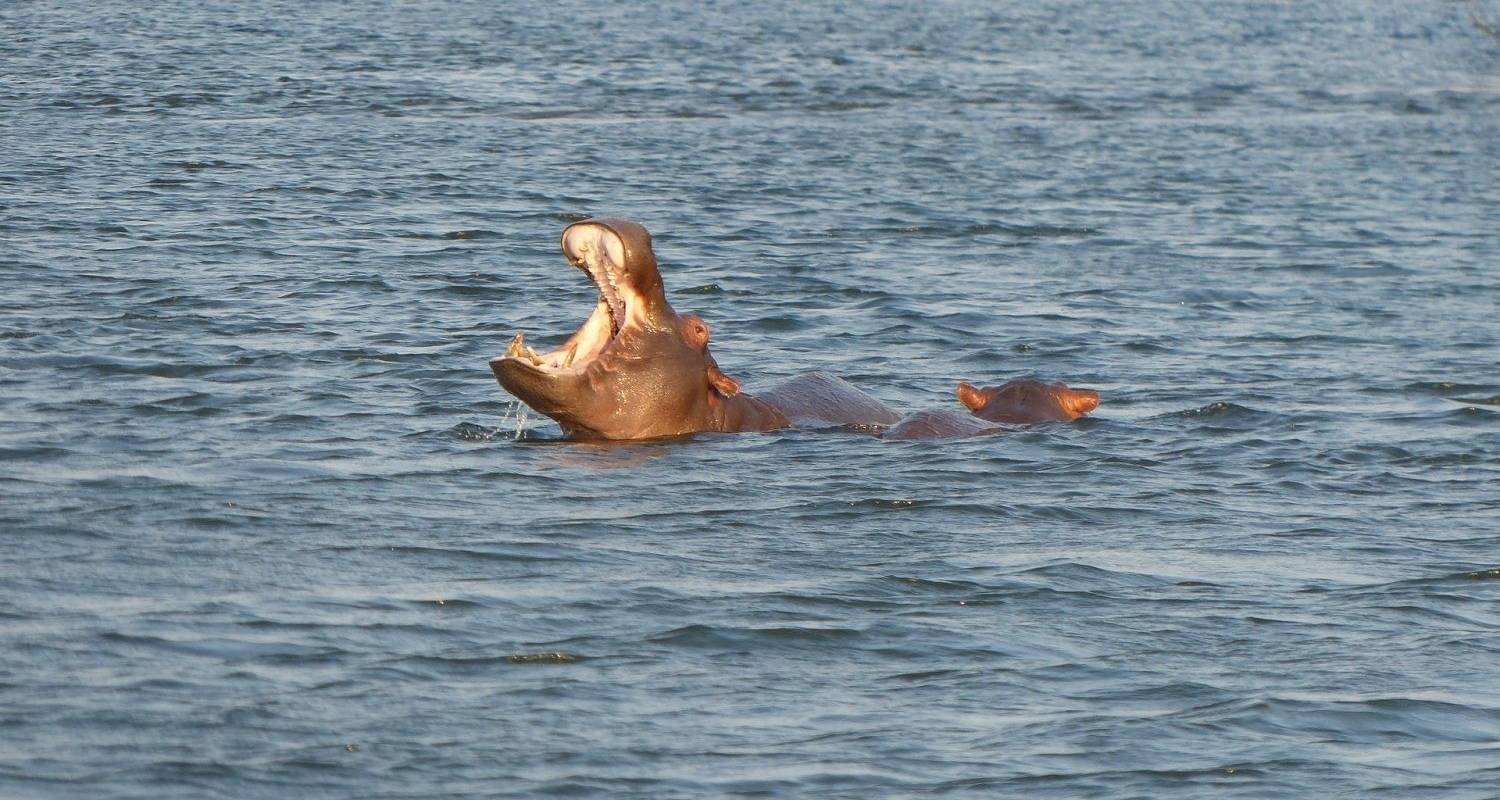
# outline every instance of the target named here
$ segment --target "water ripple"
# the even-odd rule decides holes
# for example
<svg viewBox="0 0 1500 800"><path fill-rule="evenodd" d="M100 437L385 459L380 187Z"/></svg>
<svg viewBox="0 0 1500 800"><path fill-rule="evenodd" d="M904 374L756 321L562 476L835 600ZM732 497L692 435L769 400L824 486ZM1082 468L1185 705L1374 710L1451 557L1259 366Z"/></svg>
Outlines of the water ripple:
<svg viewBox="0 0 1500 800"><path fill-rule="evenodd" d="M1500 93L1492 47L1455 4L1104 4L1084 12L1067 4L597 6L568 34L572 8L473 3L277 7L104 3L2 4L0 261L0 795L65 797L484 796L1476 797L1496 794L1500 512L1493 167ZM1100 389L1105 402L1091 419L947 442L886 442L859 428L704 436L669 442L581 446L501 392L484 365L519 328L550 346L578 326L594 298L557 252L560 227L598 213L634 217L650 227L673 302L713 323L715 358L751 391L810 368L840 374L898 409L954 408L953 385L1035 375Z"/></svg>

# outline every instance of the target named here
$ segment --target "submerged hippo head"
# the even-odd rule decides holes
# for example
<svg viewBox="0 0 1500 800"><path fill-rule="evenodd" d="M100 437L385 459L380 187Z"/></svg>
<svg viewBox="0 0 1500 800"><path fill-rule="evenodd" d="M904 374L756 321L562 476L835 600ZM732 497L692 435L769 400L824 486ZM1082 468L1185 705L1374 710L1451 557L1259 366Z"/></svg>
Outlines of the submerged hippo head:
<svg viewBox="0 0 1500 800"><path fill-rule="evenodd" d="M960 383L957 388L958 399L977 417L994 422L1025 424L1052 421L1071 421L1094 410L1099 404L1099 392L1085 389L1072 389L1062 382L1046 383L1032 379L1017 379L995 387L977 388L967 383Z"/></svg>
<svg viewBox="0 0 1500 800"><path fill-rule="evenodd" d="M636 223L615 219L590 219L567 226L562 235L562 250L569 261L588 275L599 291L599 299L589 318L559 348L539 355L527 346L519 334L504 354L489 361L501 386L532 408L557 421L567 435L574 438L627 439L662 437L723 428L724 401L739 392L739 383L720 372L708 350L710 331L706 323L694 315L679 316L668 303L647 230Z"/></svg>

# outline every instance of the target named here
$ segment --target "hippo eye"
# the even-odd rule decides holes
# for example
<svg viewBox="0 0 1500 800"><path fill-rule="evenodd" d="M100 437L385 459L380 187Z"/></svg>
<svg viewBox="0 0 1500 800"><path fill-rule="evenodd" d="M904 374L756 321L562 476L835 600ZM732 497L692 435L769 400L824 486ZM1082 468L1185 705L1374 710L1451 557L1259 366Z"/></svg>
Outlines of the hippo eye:
<svg viewBox="0 0 1500 800"><path fill-rule="evenodd" d="M689 321L691 332L694 338L700 340L702 344L707 344L711 335L711 329L701 318L693 317Z"/></svg>

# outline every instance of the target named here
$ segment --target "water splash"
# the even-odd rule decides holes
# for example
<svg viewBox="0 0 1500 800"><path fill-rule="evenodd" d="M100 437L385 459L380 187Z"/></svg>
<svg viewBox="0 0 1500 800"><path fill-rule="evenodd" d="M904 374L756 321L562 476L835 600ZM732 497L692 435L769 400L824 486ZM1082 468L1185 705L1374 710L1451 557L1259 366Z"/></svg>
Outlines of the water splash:
<svg viewBox="0 0 1500 800"><path fill-rule="evenodd" d="M516 415L515 420L514 439L519 440L525 438L528 429L525 427L529 417L529 407L518 401L516 403Z"/></svg>
<svg viewBox="0 0 1500 800"><path fill-rule="evenodd" d="M502 416L499 432L510 428L512 432L508 438L519 440L526 438L527 429L526 425L529 420L529 407L517 399L513 399Z"/></svg>

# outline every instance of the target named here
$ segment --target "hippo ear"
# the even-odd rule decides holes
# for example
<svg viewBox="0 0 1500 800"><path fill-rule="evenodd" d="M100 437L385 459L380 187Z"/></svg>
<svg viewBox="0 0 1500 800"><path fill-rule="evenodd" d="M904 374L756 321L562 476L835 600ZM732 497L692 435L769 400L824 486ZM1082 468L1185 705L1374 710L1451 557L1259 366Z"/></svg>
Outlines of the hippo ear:
<svg viewBox="0 0 1500 800"><path fill-rule="evenodd" d="M966 407L972 411L976 411L983 407L987 401L985 394L980 390L966 382L961 382L956 389L957 398Z"/></svg>
<svg viewBox="0 0 1500 800"><path fill-rule="evenodd" d="M726 398L732 397L738 394L741 388L739 382L725 374L710 360L707 369L708 383L717 393Z"/></svg>
<svg viewBox="0 0 1500 800"><path fill-rule="evenodd" d="M1100 396L1097 391L1086 389L1072 389L1063 385L1058 395L1061 404L1068 413L1075 417L1083 416L1098 408L1100 401Z"/></svg>

